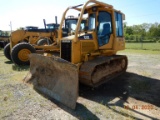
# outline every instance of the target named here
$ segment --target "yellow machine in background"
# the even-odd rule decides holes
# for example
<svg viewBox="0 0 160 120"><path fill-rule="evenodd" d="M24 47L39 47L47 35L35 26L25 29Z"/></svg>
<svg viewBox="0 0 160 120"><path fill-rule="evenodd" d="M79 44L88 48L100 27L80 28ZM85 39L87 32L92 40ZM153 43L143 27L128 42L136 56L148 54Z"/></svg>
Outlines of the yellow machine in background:
<svg viewBox="0 0 160 120"><path fill-rule="evenodd" d="M94 0L88 0L85 4L81 5L74 6L67 8L63 15L58 32L58 39L57 45L60 46L59 57L56 57L54 54L50 57L46 57L42 55L36 54L30 54L30 70L29 75L25 77L25 81L28 82L33 83L34 88L44 93L70 107L74 109L76 105L76 101L78 96L78 85L79 81L84 84L91 86L97 86L125 72L127 68L127 57L124 55L116 55L118 51L125 49L125 40L123 34L123 20L125 19L125 15L121 12L114 9L112 5L111 5ZM63 24L65 20L65 16L70 9L75 10L79 12L79 16L77 24L73 33L63 38L63 32L67 31L63 28ZM87 23L83 30L81 28L81 24L84 16L87 16ZM46 46L46 50L52 47L54 51L55 46Z"/></svg>
<svg viewBox="0 0 160 120"><path fill-rule="evenodd" d="M54 42L57 36L57 30L59 26L59 24L57 22L57 16L55 16L55 19L56 23L52 23L46 24L45 19L43 19L44 25L45 28L39 29L38 27L34 26L27 26L24 28L14 31L11 33L10 42L10 47L12 48L19 43L24 42L31 44L43 45L44 44L50 44ZM50 43L47 43L48 42Z"/></svg>
<svg viewBox="0 0 160 120"><path fill-rule="evenodd" d="M7 44L4 49L4 55L10 60L11 60L11 56L15 56L16 55L12 54L12 50L13 48L15 49L20 46L23 45L23 46L27 46L27 47L31 45L29 44L35 44L39 45L50 44L54 42L57 36L57 34L58 24L51 23L46 25L47 27L47 29L38 29L38 27L32 26L28 26L23 29L14 31L12 32L10 37L9 40L10 38L10 43ZM28 57L27 56L23 55L24 56L20 55L21 59L24 60L28 58ZM28 51L22 51L21 54L24 54ZM36 50L32 49L32 53L33 52ZM23 57L27 57L27 58L25 58ZM14 59L13 60L14 62Z"/></svg>
<svg viewBox="0 0 160 120"><path fill-rule="evenodd" d="M26 42L31 44L35 44L42 45L44 44L40 44L39 41L41 39L48 38L50 43L54 43L52 42L55 41L57 35L56 34L57 31L56 30L58 29L58 25L53 23L54 24L48 24L46 25L50 28L48 29L49 28L45 29L38 29L38 27L31 26L27 26L24 30L19 30L13 31L10 39L11 41L11 46L12 48L16 45L21 42ZM53 26L52 28L51 30L51 26Z"/></svg>

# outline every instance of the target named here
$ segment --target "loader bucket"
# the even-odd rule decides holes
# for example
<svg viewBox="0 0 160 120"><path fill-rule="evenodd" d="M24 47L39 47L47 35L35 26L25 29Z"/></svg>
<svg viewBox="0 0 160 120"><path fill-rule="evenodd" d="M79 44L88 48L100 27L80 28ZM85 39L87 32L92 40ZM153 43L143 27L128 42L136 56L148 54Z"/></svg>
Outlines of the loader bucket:
<svg viewBox="0 0 160 120"><path fill-rule="evenodd" d="M34 89L39 91L43 94L45 94L50 97L55 99L56 100L73 109L75 109L78 95L78 70L77 66L74 65L69 62L62 59L58 57L53 56L49 57L47 57L37 54L31 54L29 55L30 63L30 70L26 77L24 78L24 82L33 84Z"/></svg>

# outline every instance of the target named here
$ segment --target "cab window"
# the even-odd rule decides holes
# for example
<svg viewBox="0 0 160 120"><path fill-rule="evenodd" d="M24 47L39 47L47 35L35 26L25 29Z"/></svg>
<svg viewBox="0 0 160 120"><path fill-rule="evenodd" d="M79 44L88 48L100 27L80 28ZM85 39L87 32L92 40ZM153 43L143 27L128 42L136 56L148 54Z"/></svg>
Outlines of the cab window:
<svg viewBox="0 0 160 120"><path fill-rule="evenodd" d="M94 30L95 28L96 23L95 25L96 19L96 14L94 13L89 15L88 28L90 30Z"/></svg>
<svg viewBox="0 0 160 120"><path fill-rule="evenodd" d="M123 27L122 18L122 14L117 12L115 12L116 28L116 36L121 37L123 36Z"/></svg>
<svg viewBox="0 0 160 120"><path fill-rule="evenodd" d="M111 14L105 11L100 11L98 17L98 40L99 46L102 46L108 43L109 41L110 36L112 32L112 25L111 20L112 22L111 15Z"/></svg>

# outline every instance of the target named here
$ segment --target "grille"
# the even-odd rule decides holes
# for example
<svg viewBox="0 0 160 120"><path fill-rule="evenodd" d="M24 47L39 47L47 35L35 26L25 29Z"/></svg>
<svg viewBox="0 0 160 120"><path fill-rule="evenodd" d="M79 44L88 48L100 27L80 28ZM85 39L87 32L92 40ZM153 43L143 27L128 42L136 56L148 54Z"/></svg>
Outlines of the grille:
<svg viewBox="0 0 160 120"><path fill-rule="evenodd" d="M71 46L72 42L69 40L62 40L61 43L61 58L62 58L70 62L71 62Z"/></svg>

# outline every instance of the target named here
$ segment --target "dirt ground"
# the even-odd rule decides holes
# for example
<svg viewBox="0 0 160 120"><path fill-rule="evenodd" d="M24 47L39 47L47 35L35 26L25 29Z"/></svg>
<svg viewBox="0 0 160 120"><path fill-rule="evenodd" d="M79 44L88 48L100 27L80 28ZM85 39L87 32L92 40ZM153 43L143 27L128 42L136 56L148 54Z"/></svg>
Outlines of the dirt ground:
<svg viewBox="0 0 160 120"><path fill-rule="evenodd" d="M120 54L127 54L129 61L127 72L111 81L93 89L83 85L80 85L79 97L77 101L77 105L75 110L72 110L66 107L54 100L49 99L43 95L38 93L32 89L32 87L27 85L22 81L23 77L27 74L28 68L26 67L22 69L14 66L13 63L4 58L2 50L0 52L0 115L0 119L11 120L25 119L30 120L62 120L74 120L78 119L85 120L96 120L117 119L122 120L120 119L130 120L135 119L156 120L160 119L160 77L159 73L160 69L160 54L143 54L136 52L120 52Z"/></svg>

